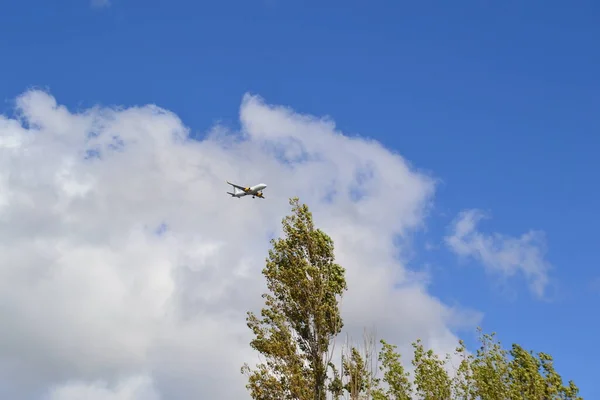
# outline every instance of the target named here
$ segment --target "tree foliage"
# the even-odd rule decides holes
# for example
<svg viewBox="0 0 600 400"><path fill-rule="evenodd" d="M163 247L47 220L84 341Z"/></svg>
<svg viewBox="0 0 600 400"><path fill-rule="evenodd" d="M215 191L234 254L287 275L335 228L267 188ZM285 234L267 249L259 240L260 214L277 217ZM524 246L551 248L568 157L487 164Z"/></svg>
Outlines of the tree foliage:
<svg viewBox="0 0 600 400"><path fill-rule="evenodd" d="M252 347L266 357L266 361L253 371L245 364L243 371L249 374L249 388L253 399L304 399L326 400L328 369L332 355L330 351L332 341L342 328L343 324L339 309L339 299L347 288L344 269L335 263L333 242L330 237L314 226L311 212L306 205L300 204L296 197L290 200L293 214L282 219L285 238L270 241L274 247L270 250L263 273L270 293L263 294L265 304L260 317L248 312L247 323L255 336L251 343Z"/></svg>
<svg viewBox="0 0 600 400"><path fill-rule="evenodd" d="M358 346L348 343L345 348L342 355L342 368L344 372L342 379L343 388L347 398L351 400L370 399L373 397L379 388L379 380L376 376L376 366L373 365L375 361L375 350L376 344L374 334L370 333L365 330L363 337L364 341L362 351Z"/></svg>
<svg viewBox="0 0 600 400"><path fill-rule="evenodd" d="M254 400L324 400L328 399L373 400L582 400L577 387L572 380L565 384L555 369L552 357L545 353L533 353L516 344L506 351L496 339L495 333L485 334L478 328L479 348L473 353L468 351L464 342L460 340L454 353L459 365L452 364L449 354L442 358L418 339L413 343L412 374L405 369L396 346L380 339L380 350L375 358L375 338L365 334L363 348L350 344L343 348L338 367L332 360L334 353L334 340L344 327L338 303L347 289L344 268L335 263L333 240L315 226L309 208L294 197L290 202L292 214L282 219L284 238L271 241L272 246L263 271L269 292L264 294L265 305L259 317L248 311L247 324L255 336L250 344L265 360L252 369L246 363L241 369L248 377L247 387Z"/></svg>
<svg viewBox="0 0 600 400"><path fill-rule="evenodd" d="M412 397L412 385L410 381L410 375L405 370L401 362L400 355L396 350L397 346L387 343L384 339L380 340L382 348L379 354L379 361L381 362L380 371L383 372L383 382L387 385L387 390L377 387L373 400L410 400Z"/></svg>
<svg viewBox="0 0 600 400"><path fill-rule="evenodd" d="M414 353L414 357L412 363L415 368L415 379L416 393L420 399L427 400L449 399L451 394L451 381L445 368L445 360L440 358L432 349L426 351L420 339L413 343Z"/></svg>

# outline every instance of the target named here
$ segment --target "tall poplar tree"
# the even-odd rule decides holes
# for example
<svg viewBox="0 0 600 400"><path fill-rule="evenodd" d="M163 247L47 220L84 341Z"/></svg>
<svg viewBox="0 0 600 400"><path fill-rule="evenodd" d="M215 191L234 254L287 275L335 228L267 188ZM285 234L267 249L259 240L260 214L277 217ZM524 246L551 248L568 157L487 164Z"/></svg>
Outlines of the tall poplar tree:
<svg viewBox="0 0 600 400"><path fill-rule="evenodd" d="M314 226L312 214L305 204L300 204L298 198L291 198L292 214L282 220L284 237L271 241L272 246L263 271L269 292L264 294L265 304L259 317L248 311L247 324L255 336L250 345L266 360L252 370L246 363L241 369L248 377L247 387L254 400L325 400L328 387L328 368L331 364L333 341L342 328L343 324L339 308L339 300L347 288L344 268L335 263L333 240L328 235Z"/></svg>

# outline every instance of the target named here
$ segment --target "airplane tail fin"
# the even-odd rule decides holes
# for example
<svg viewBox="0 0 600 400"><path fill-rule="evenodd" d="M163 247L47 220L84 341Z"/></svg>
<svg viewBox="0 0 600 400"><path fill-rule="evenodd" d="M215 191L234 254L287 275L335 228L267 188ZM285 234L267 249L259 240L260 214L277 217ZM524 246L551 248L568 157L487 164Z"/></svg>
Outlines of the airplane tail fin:
<svg viewBox="0 0 600 400"><path fill-rule="evenodd" d="M232 189L233 193L231 192L226 192L229 194L233 197L235 197L242 191L238 189L237 189L234 185Z"/></svg>

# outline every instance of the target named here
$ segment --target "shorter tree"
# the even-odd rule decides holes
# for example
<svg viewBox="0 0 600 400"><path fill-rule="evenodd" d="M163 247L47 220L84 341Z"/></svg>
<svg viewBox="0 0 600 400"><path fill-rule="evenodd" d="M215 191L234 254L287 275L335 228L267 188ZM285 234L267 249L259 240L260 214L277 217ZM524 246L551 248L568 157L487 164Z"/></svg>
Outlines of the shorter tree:
<svg viewBox="0 0 600 400"><path fill-rule="evenodd" d="M382 346L378 359L381 363L380 369L383 373L383 382L387 385L387 390L380 388L376 389L373 396L373 400L411 400L412 396L412 385L409 379L410 375L404 368L401 362L401 356L396 350L397 346L387 343L383 338L380 342Z"/></svg>
<svg viewBox="0 0 600 400"><path fill-rule="evenodd" d="M456 348L455 353L460 360L459 366L456 369L455 377L452 382L452 388L453 398L464 400L477 400L476 382L474 378L472 365L473 361L473 355L468 353L468 351L463 340L459 340L459 346Z"/></svg>
<svg viewBox="0 0 600 400"><path fill-rule="evenodd" d="M431 400L450 399L452 382L445 368L446 361L440 358L430 348L426 352L420 339L413 343L414 353L414 357L412 363L415 368L415 379L416 393L424 400Z"/></svg>
<svg viewBox="0 0 600 400"><path fill-rule="evenodd" d="M506 350L502 348L501 343L495 340L495 333L489 334L483 334L480 328L478 328L479 340L481 345L471 362L471 368L475 385L475 391L478 396L483 399L498 400L506 400L506 396L509 391L509 371L508 354Z"/></svg>

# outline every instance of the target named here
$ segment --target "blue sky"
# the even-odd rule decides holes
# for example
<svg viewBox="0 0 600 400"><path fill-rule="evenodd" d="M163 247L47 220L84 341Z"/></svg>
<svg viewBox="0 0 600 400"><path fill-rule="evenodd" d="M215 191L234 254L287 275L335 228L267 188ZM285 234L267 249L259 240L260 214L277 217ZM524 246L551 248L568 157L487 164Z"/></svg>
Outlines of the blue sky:
<svg viewBox="0 0 600 400"><path fill-rule="evenodd" d="M434 270L432 292L447 302L471 306L485 313L483 328L498 332L503 343L518 342L528 348L553 354L562 377L575 379L587 399L599 396L594 369L583 364L600 357L595 341L600 325L596 316L600 298L598 240L600 191L596 184L600 161L595 159L600 140L593 135L600 133L600 47L600 5L586 0L570 4L556 1L454 2L287 2L276 0L215 2L114 0L107 7L92 7L86 0L26 1L5 3L0 14L1 93L3 113L11 108L13 98L32 86L48 88L57 99L75 109L100 103L128 105L154 103L177 113L193 131L201 133L218 120L236 126L240 102L244 92L258 93L271 103L289 105L299 112L331 116L343 132L371 136L441 180L426 232L418 234L414 269L429 263ZM441 243L457 213L466 208L480 208L492 216L481 224L482 231L518 236L532 229L545 231L552 273L559 283L550 302L532 298L520 278L509 281L517 289L515 297L496 290L479 267L461 264ZM426 243L439 245L438 249L426 251Z"/></svg>

